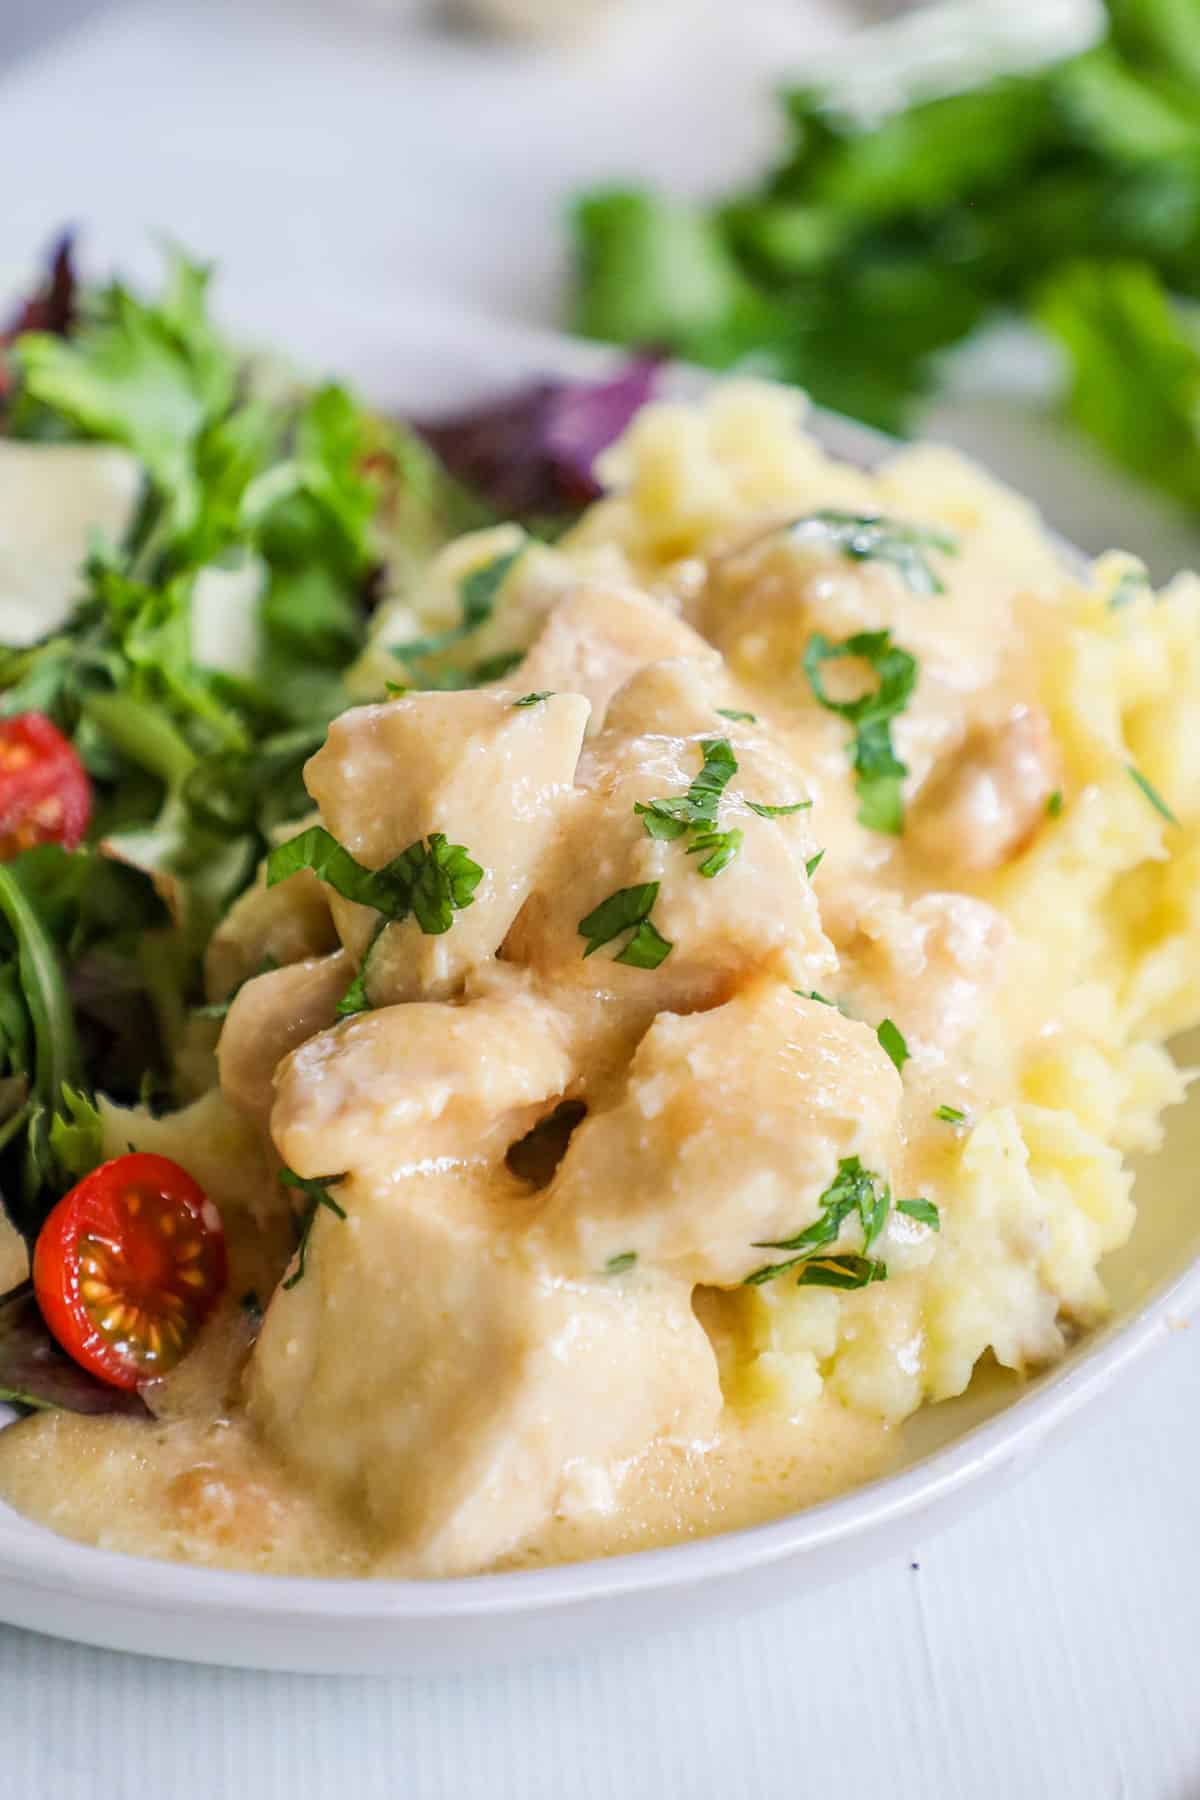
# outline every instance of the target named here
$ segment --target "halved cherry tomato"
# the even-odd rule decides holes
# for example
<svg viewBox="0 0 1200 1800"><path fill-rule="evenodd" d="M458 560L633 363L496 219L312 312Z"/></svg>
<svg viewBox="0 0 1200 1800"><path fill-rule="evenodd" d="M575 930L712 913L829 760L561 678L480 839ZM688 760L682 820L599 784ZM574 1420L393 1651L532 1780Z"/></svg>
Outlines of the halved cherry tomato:
<svg viewBox="0 0 1200 1800"><path fill-rule="evenodd" d="M6 860L38 844L53 842L73 851L84 837L91 811L91 783L75 750L50 719L38 712L27 712L0 720L0 860Z"/></svg>
<svg viewBox="0 0 1200 1800"><path fill-rule="evenodd" d="M188 1352L228 1281L225 1242L219 1213L192 1177L175 1162L156 1154L132 1152L98 1166L57 1203L44 1224L34 1249L33 1276L36 1298L50 1331L71 1358L112 1386L129 1389L168 1371Z"/></svg>

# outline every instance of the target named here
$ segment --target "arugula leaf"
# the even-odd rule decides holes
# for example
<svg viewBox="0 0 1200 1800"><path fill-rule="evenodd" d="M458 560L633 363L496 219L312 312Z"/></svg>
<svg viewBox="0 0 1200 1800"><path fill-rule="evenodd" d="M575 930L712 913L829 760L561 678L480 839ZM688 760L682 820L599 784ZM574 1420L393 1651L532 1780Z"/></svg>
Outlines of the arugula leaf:
<svg viewBox="0 0 1200 1800"><path fill-rule="evenodd" d="M859 561L880 561L892 567L911 592L921 595L941 595L946 586L929 559L930 550L951 556L960 550L959 539L949 531L871 513L860 514L834 509L822 509L788 526L788 535L794 542L825 541L846 558Z"/></svg>
<svg viewBox="0 0 1200 1800"><path fill-rule="evenodd" d="M347 1172L318 1178L304 1178L285 1166L278 1179L286 1186L300 1190L306 1196L306 1206L301 1221L297 1246L297 1260L295 1270L281 1282L284 1292L293 1289L305 1276L312 1230L319 1210L323 1207L343 1222L347 1217L346 1211L328 1190L348 1178Z"/></svg>
<svg viewBox="0 0 1200 1800"><path fill-rule="evenodd" d="M854 725L855 734L850 751L860 801L859 820L869 828L897 836L903 830L902 780L908 769L895 754L890 735L891 721L906 707L917 683L917 660L892 642L890 630L858 633L837 642L818 632L810 636L802 664L817 703ZM879 679L877 687L848 702L831 699L824 686L822 671L825 662L855 657L868 663Z"/></svg>

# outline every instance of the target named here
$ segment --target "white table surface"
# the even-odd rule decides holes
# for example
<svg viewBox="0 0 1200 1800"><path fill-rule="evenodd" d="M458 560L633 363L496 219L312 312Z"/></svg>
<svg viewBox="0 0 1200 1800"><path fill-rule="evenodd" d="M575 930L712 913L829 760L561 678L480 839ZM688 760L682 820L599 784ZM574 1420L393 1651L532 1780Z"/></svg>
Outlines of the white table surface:
<svg viewBox="0 0 1200 1800"><path fill-rule="evenodd" d="M735 1622L581 1659L454 1680L367 1681L256 1675L123 1658L0 1629L0 1794L31 1800L327 1800L476 1800L742 1800L801 1795L853 1800L1198 1800L1200 1773L1200 1343L1185 1329L1165 1342L1142 1377L1023 1483L934 1540L833 1590ZM95 257L144 266L146 229L161 228L225 262L229 311L258 320L287 303L432 291L545 323L558 309L563 240L553 227L564 194L584 180L643 171L694 192L754 167L771 146L767 82L837 35L833 7L767 7L752 33L739 30L748 8L717 8L703 27L684 32L669 11L647 16L584 52L485 52L464 42L403 40L358 25L336 32L302 10L211 4L125 7L0 77L4 263L17 265L64 219L84 224ZM935 424L1048 496L1051 520L1093 547L1119 536L1163 569L1200 549L1195 527L1120 485L1039 418L1009 378L989 384L985 355L968 398L940 411Z"/></svg>

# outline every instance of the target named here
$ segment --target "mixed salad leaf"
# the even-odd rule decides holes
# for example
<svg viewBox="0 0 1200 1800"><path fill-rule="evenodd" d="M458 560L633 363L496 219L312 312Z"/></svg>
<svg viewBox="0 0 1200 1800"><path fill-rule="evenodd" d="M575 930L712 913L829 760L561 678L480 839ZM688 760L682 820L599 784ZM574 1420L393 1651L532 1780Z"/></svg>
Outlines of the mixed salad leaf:
<svg viewBox="0 0 1200 1800"><path fill-rule="evenodd" d="M0 330L0 444L119 446L141 470L141 495L121 541L95 541L57 615L32 642L0 644L0 1205L32 1249L57 1201L97 1167L103 1154L98 1095L169 1109L190 1097L189 1070L211 1049L227 1000L206 997L201 961L214 925L251 881L288 822L310 811L301 771L339 711L375 694L364 653L380 598L407 593L438 548L461 531L515 515L533 531L556 530L597 492L593 462L647 397L654 369L640 361L614 379L577 385L542 382L420 430L371 410L337 382L312 386L246 353L217 326L210 305L210 270L172 249L160 293L148 299L117 282L94 288L78 282L69 238L61 239L37 288ZM356 879L387 887L380 918L414 913L424 931L445 931L482 876L465 851L434 834L381 874L355 868ZM36 1302L24 1287L0 1318L0 1391L27 1404L103 1404L86 1380L72 1387L38 1323ZM437 649L462 655L462 669L438 666L438 684L472 685L501 673L471 655L471 639L495 609L518 552L477 570L463 593L463 621ZM344 1010L369 1004L361 977ZM275 854L294 859L311 832Z"/></svg>
<svg viewBox="0 0 1200 1800"><path fill-rule="evenodd" d="M584 334L640 349L675 353L718 369L743 364L804 386L818 401L888 430L903 431L946 370L945 354L986 323L1016 313L1038 324L1063 347L1071 374L1069 405L1076 420L1116 461L1193 507L1200 507L1200 324L1200 7L1195 0L1109 0L1105 41L1050 67L915 101L883 118L855 114L830 89L796 88L782 96L789 144L781 161L753 189L694 207L642 188L603 189L583 196L573 209L578 271L574 323Z"/></svg>

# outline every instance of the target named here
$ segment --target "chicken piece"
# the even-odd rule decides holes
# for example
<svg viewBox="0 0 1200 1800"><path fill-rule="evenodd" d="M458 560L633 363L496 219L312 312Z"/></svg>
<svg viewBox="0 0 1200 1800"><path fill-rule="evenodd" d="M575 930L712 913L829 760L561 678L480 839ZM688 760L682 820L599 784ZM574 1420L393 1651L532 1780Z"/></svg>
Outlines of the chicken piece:
<svg viewBox="0 0 1200 1800"><path fill-rule="evenodd" d="M605 1487L621 1462L659 1439L690 1440L712 1436L721 1404L715 1357L683 1285L659 1275L563 1280L504 1228L502 1199L488 1176L438 1172L408 1178L347 1181L337 1191L347 1219L322 1211L315 1222L304 1280L273 1297L250 1368L248 1403L253 1424L302 1476L306 1488L364 1513L394 1572L434 1576L475 1571L516 1547L581 1486Z"/></svg>
<svg viewBox="0 0 1200 1800"><path fill-rule="evenodd" d="M391 925L372 949L369 977L370 998L376 1005L418 998L442 998L460 990L468 969L495 953L533 887L575 801L572 782L589 710L581 695L559 694L522 708L511 697L477 691L413 694L384 705L356 708L332 722L325 746L308 762L304 776L326 827L357 859L378 868L433 831L462 846L485 871L469 907L455 913L452 928L441 935L425 935L414 917ZM334 894L331 903L339 934L355 961L360 962L379 922L378 913Z"/></svg>
<svg viewBox="0 0 1200 1800"><path fill-rule="evenodd" d="M505 943L504 958L537 971L546 983L581 1002L582 1029L635 1039L659 1009L688 1012L721 1003L756 971L768 969L797 986L822 986L837 965L822 929L806 866L817 850L805 810L773 819L752 812L746 798L776 806L807 801L804 775L764 728L727 722L718 715L714 676L694 663L655 663L632 678L613 700L604 731L586 747L578 772L581 800L568 832ZM743 840L727 865L709 877L699 872L709 853L688 854L694 837L651 837L634 804L686 795L704 765L703 743L721 737L730 741L738 766L718 799L715 829L742 832ZM628 930L590 956L579 923L617 890L658 882L650 921L672 947L657 968L634 966L617 961L630 934Z"/></svg>
<svg viewBox="0 0 1200 1800"><path fill-rule="evenodd" d="M557 1013L528 994L513 992L464 1004L414 1003L364 1013L302 1044L279 1069L271 1130L283 1160L303 1176L322 1176L334 1171L382 1170L389 1178L461 1162L499 1162L508 1148L548 1112L571 1080L564 1026Z"/></svg>
<svg viewBox="0 0 1200 1800"><path fill-rule="evenodd" d="M1044 821L1047 801L1058 783L1059 767L1050 722L1040 707L1016 706L1003 720L975 727L955 753L944 758L924 786L909 821L909 839L941 874L959 870L978 875L998 868L1018 854Z"/></svg>
<svg viewBox="0 0 1200 1800"><path fill-rule="evenodd" d="M353 968L344 950L328 956L294 963L251 979L237 991L223 1025L217 1051L219 1079L222 1093L239 1111L266 1126L274 1100L274 1074L283 1057L335 1022L337 1005L352 980Z"/></svg>
<svg viewBox="0 0 1200 1800"><path fill-rule="evenodd" d="M896 1153L901 1081L871 1030L821 1002L803 999L778 982L761 981L724 1006L690 1017L660 1014L636 1050L625 1091L613 1106L589 1116L576 1130L552 1185L539 1226L558 1265L580 1275L634 1252L638 1268L662 1268L690 1283L733 1286L771 1257L755 1244L793 1235L816 1220L819 1197L836 1177L839 1160L852 1155L884 1179Z"/></svg>
<svg viewBox="0 0 1200 1800"><path fill-rule="evenodd" d="M248 979L268 969L328 954L338 948L338 938L330 908L328 891L310 871L302 871L276 888L267 888L262 880L241 895L216 927L205 954L205 980L209 1000L223 1000Z"/></svg>
<svg viewBox="0 0 1200 1800"><path fill-rule="evenodd" d="M890 1017L898 1024L915 1054L927 1047L943 1051L955 1044L979 1021L984 1004L1003 976L1014 932L998 910L980 899L957 893L924 894L908 907L895 892L873 895L858 915L856 936L843 950L845 983L857 1009L872 1018Z"/></svg>
<svg viewBox="0 0 1200 1800"><path fill-rule="evenodd" d="M514 678L530 691L568 691L585 695L593 706L588 734L593 735L602 727L608 706L615 692L638 670L657 660L688 659L717 668L720 661L717 651L661 604L630 588L584 584L573 590L553 609Z"/></svg>

